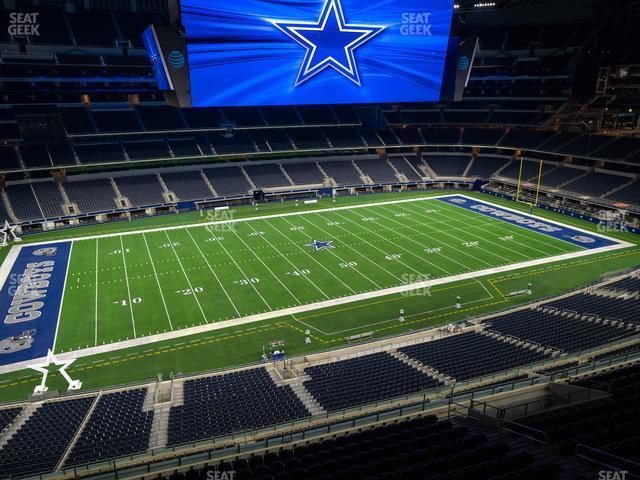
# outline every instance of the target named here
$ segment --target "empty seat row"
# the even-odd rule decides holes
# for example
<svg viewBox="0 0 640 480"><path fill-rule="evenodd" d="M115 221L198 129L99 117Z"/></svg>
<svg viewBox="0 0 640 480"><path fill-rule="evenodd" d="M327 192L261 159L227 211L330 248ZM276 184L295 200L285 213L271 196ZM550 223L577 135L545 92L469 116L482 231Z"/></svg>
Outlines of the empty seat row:
<svg viewBox="0 0 640 480"><path fill-rule="evenodd" d="M303 384L309 392L327 411L336 410L412 393L437 387L440 383L436 380L384 352L363 356L352 359L319 365L306 368L305 373L311 377Z"/></svg>
<svg viewBox="0 0 640 480"><path fill-rule="evenodd" d="M73 466L90 463L105 459L115 458L148 450L149 438L154 414L153 410L143 411L143 405L147 392L147 388L111 393L102 395L83 428L82 432L66 460L65 466Z"/></svg>
<svg viewBox="0 0 640 480"><path fill-rule="evenodd" d="M226 435L235 432L245 431L282 423L309 416L309 412L290 387L276 385L265 368L256 368L220 375L190 380L184 382L184 404L172 407L169 415L168 436L168 445L173 445Z"/></svg>

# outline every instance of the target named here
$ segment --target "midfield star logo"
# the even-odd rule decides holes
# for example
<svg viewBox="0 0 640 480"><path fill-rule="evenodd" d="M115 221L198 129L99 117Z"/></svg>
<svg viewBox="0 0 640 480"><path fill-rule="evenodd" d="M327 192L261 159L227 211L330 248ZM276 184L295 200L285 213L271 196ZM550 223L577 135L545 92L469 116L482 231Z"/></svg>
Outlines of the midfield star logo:
<svg viewBox="0 0 640 480"><path fill-rule="evenodd" d="M336 247L332 245L334 241L332 240L327 241L323 241L313 240L312 243L306 244L305 245L305 246L314 247L314 248L316 252L321 250L328 249L332 249Z"/></svg>
<svg viewBox="0 0 640 480"><path fill-rule="evenodd" d="M346 23L340 0L327 0L323 7L319 19L315 22L301 21L269 20L273 25L297 43L307 50L297 75L294 85L296 87L310 79L324 70L330 67L360 87L361 82L354 56L354 51L361 46L383 31L387 27L376 25L350 24Z"/></svg>

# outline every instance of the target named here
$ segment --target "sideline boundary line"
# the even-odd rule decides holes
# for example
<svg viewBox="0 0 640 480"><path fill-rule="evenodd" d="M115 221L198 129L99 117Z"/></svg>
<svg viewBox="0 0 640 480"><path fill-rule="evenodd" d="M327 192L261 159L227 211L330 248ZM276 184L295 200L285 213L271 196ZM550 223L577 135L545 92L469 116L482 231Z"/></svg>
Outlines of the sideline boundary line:
<svg viewBox="0 0 640 480"><path fill-rule="evenodd" d="M143 233L165 232L175 230L210 226L224 224L230 224L264 219L288 217L337 211L407 203L413 203L436 200L452 197L462 197L472 201L476 201L520 215L527 216L538 220L574 230L628 246L634 246L634 244L581 228L517 210L497 204L467 196L461 193L442 195L367 203L301 211L224 220L177 225L124 232L109 233L100 235L94 235L64 239L30 243L26 245L33 246L48 245L60 243L113 237L135 235ZM519 225L514 225L523 228Z"/></svg>

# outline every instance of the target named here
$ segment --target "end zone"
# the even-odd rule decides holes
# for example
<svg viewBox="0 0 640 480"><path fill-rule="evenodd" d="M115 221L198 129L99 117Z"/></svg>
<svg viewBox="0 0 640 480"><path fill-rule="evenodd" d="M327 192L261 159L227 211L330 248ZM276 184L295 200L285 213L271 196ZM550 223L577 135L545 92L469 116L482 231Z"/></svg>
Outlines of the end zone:
<svg viewBox="0 0 640 480"><path fill-rule="evenodd" d="M53 349L63 295L72 242L66 242L47 245L14 246L2 266L0 277L0 367L22 363L26 364L46 356L49 349Z"/></svg>
<svg viewBox="0 0 640 480"><path fill-rule="evenodd" d="M532 231L558 239L579 247L589 250L601 249L606 252L607 247L629 247L634 245L624 241L602 235L576 227L568 226L561 223L509 208L463 195L437 196L439 201L486 216Z"/></svg>

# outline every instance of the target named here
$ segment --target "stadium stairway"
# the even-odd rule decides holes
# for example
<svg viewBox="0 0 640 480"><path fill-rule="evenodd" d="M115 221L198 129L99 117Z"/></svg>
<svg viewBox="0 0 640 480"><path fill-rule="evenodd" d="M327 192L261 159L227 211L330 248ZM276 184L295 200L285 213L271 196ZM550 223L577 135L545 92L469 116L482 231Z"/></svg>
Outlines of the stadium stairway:
<svg viewBox="0 0 640 480"><path fill-rule="evenodd" d="M203 170L199 170L199 172L203 180L206 185L211 191L214 197L218 197L219 196L206 174L205 174Z"/></svg>
<svg viewBox="0 0 640 480"><path fill-rule="evenodd" d="M7 443L24 424L38 408L39 408L41 404L29 403L31 404L27 404L19 414L1 434L0 439L0 451Z"/></svg>
<svg viewBox="0 0 640 480"><path fill-rule="evenodd" d="M443 373L432 367L412 358L405 354L396 350L392 350L387 352L393 357L432 378L436 381L442 384L447 385L456 384L456 379Z"/></svg>
<svg viewBox="0 0 640 480"><path fill-rule="evenodd" d="M69 443L64 453L60 459L56 467L56 471L57 470L63 467L81 436L87 424L90 420L102 395L102 391L95 396L95 397L89 409L85 415L73 438Z"/></svg>
<svg viewBox="0 0 640 480"><path fill-rule="evenodd" d="M172 389L171 396L172 406L180 406L184 405L184 381L173 381L172 384Z"/></svg>
<svg viewBox="0 0 640 480"><path fill-rule="evenodd" d="M118 205L124 205L131 208L132 204L126 196L122 193L117 184L115 180L111 177L109 181L113 189L116 194L115 200Z"/></svg>
<svg viewBox="0 0 640 480"><path fill-rule="evenodd" d="M556 356L561 354L561 352L551 347L547 347L524 339L511 337L487 330L484 330L480 332L482 334L509 344L514 344L520 347L538 352L542 352Z"/></svg>
<svg viewBox="0 0 640 480"><path fill-rule="evenodd" d="M506 162L503 166L493 173L492 177L500 177L503 171L509 169L511 165L515 162L515 158L511 158L508 162Z"/></svg>
<svg viewBox="0 0 640 480"><path fill-rule="evenodd" d="M438 178L439 176L425 160L423 159L420 166L422 167L423 172L425 172L427 178Z"/></svg>
<svg viewBox="0 0 640 480"><path fill-rule="evenodd" d="M376 183L356 164L358 163L353 160L352 159L351 163L353 167L358 173L361 179L364 184L371 184Z"/></svg>
<svg viewBox="0 0 640 480"><path fill-rule="evenodd" d="M477 159L477 155L472 153L471 158L466 167L462 175L464 177L468 177L468 174L471 169L476 161Z"/></svg>
<svg viewBox="0 0 640 480"><path fill-rule="evenodd" d="M149 449L159 449L167 447L168 435L169 414L173 403L173 399L172 395L176 390L173 389L172 382L162 382L153 387L148 389L147 396L143 404L143 411L148 411L152 409L154 412L153 420L149 437ZM182 386L182 382L178 382Z"/></svg>
<svg viewBox="0 0 640 480"><path fill-rule="evenodd" d="M249 184L251 189L254 190L256 190L256 186L252 179L246 171L242 166L239 166L240 170L242 174L245 178Z"/></svg>
<svg viewBox="0 0 640 480"><path fill-rule="evenodd" d="M168 439L168 433L169 415L171 407L171 402L165 402L154 406L154 415L149 440L149 450L166 448Z"/></svg>
<svg viewBox="0 0 640 480"><path fill-rule="evenodd" d="M284 168L281 163L277 163L278 167L281 172L287 180L291 186L294 186L295 184L291 177L289 175Z"/></svg>
<svg viewBox="0 0 640 480"><path fill-rule="evenodd" d="M602 195L600 196L603 197L607 197L635 183L638 177L634 177L629 179L629 181L621 185L616 186L616 187Z"/></svg>
<svg viewBox="0 0 640 480"><path fill-rule="evenodd" d="M398 181L403 182L407 182L408 178L396 168L396 166L387 158L385 158L385 161L388 166L392 169Z"/></svg>
<svg viewBox="0 0 640 480"><path fill-rule="evenodd" d="M313 417L327 413L323 408L306 389L303 383L311 378L308 375L302 374L297 374L291 370L286 370L286 375L293 375L292 378L284 379L280 372L276 369L274 365L266 365L265 367L269 375L275 384L279 386L289 386L311 414Z"/></svg>
<svg viewBox="0 0 640 480"><path fill-rule="evenodd" d="M3 204L5 210L10 219L16 220L17 218L14 210L5 187L3 186L0 191L1 198L0 200Z"/></svg>
<svg viewBox="0 0 640 480"><path fill-rule="evenodd" d="M315 162L318 169L321 173L323 177L325 180L325 184L333 186L337 186L338 185L336 181L332 177L328 175L319 162Z"/></svg>

